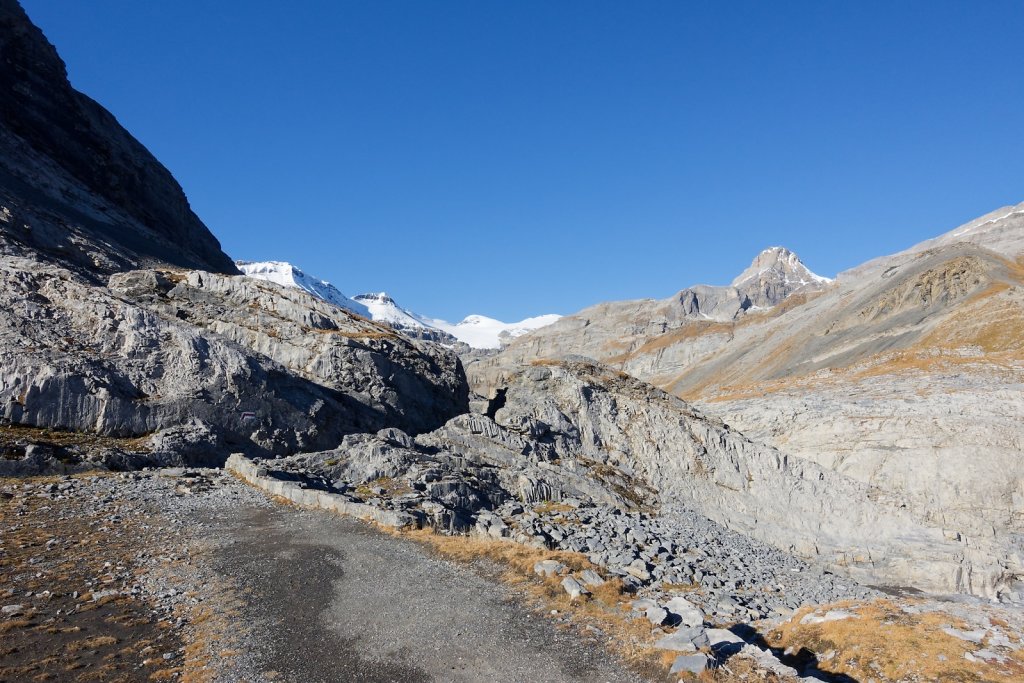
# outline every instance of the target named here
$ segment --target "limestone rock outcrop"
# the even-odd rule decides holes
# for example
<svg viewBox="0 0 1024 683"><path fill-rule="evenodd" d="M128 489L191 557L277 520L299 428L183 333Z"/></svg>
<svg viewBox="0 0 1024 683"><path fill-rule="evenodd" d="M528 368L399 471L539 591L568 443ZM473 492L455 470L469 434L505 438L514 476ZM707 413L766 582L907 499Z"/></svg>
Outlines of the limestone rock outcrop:
<svg viewBox="0 0 1024 683"><path fill-rule="evenodd" d="M578 462L615 467L644 479L657 490L663 504L675 503L692 508L737 531L838 568L865 583L907 585L938 592L964 592L992 596L1024 580L1024 549L1018 537L1005 528L969 536L890 489L862 481L754 441L678 399L629 376L590 363L570 362L532 368L514 379L506 391L504 405L496 411L495 423L510 429L545 433L561 463Z"/></svg>
<svg viewBox="0 0 1024 683"><path fill-rule="evenodd" d="M376 488L395 510L431 518L434 525L457 532L488 518L494 508L516 504L532 507L552 500L636 512L689 510L753 538L869 584L907 586L935 592L962 592L991 597L1020 593L1024 576L1024 544L1006 528L971 534L937 506L875 483L869 483L753 440L673 396L623 373L589 362L569 361L528 367L512 379L483 415L463 414L437 430L412 438L395 430L347 437L337 449L276 461L274 467L301 473L312 473L349 491L361 487L371 497Z"/></svg>
<svg viewBox="0 0 1024 683"><path fill-rule="evenodd" d="M386 427L395 427L415 434L431 430L468 409L468 386L457 354L436 344L411 340L383 325L362 318L306 292L294 288L248 278L193 271L166 290L159 286L144 293L135 291L136 300L197 325L279 363L297 375L340 394L362 406L369 420L362 431L374 431ZM113 286L132 274L119 274L110 278Z"/></svg>
<svg viewBox="0 0 1024 683"><path fill-rule="evenodd" d="M305 293L243 278L200 272L136 271L112 275L109 289L97 286L67 270L27 259L2 257L0 265L0 403L3 419L11 423L116 436L138 436L158 432L157 453L172 449L190 462L221 463L232 449L263 456L335 447L345 434L398 425L413 432L433 429L466 409L468 397L459 359L442 348L417 345Z"/></svg>

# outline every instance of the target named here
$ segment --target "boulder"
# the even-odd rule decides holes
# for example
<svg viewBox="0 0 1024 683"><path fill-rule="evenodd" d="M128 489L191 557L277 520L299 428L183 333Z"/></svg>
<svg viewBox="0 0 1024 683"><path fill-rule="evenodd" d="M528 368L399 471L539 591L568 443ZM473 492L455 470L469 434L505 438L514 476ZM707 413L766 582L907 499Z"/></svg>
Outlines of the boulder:
<svg viewBox="0 0 1024 683"><path fill-rule="evenodd" d="M661 607L656 606L649 608L646 612L646 617L653 625L658 626L662 625L666 620L669 615L667 610Z"/></svg>
<svg viewBox="0 0 1024 683"><path fill-rule="evenodd" d="M708 636L703 628L698 626L681 628L676 632L664 636L655 642L654 647L657 649L686 652L709 646Z"/></svg>
<svg viewBox="0 0 1024 683"><path fill-rule="evenodd" d="M682 624L689 627L693 627L702 625L704 620L704 615L698 608L684 598L678 596L671 599L666 603L666 607L670 613L677 616Z"/></svg>
<svg viewBox="0 0 1024 683"><path fill-rule="evenodd" d="M561 584L563 588L569 595L571 599L575 600L589 594L585 587L572 577L567 576L562 579Z"/></svg>
<svg viewBox="0 0 1024 683"><path fill-rule="evenodd" d="M595 571L591 569L586 569L579 574L579 579L585 586L592 587L602 586L606 581Z"/></svg>
<svg viewBox="0 0 1024 683"><path fill-rule="evenodd" d="M555 560L543 560L535 563L533 569L535 574L547 578L554 578L567 569L565 565Z"/></svg>
<svg viewBox="0 0 1024 683"><path fill-rule="evenodd" d="M692 673L696 674L711 668L712 660L706 655L702 653L687 655L680 655L674 660L670 670L671 674L684 673Z"/></svg>

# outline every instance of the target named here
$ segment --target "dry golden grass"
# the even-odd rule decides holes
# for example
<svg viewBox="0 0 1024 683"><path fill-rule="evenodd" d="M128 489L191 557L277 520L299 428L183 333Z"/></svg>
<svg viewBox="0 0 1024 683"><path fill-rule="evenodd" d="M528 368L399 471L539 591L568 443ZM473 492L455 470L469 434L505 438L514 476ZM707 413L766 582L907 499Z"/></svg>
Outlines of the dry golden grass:
<svg viewBox="0 0 1024 683"><path fill-rule="evenodd" d="M702 588L701 584L697 583L678 584L668 583L663 583L661 589L667 593L685 593L698 591Z"/></svg>
<svg viewBox="0 0 1024 683"><path fill-rule="evenodd" d="M65 648L69 652L78 652L84 650L94 650L103 647L107 647L115 644L119 641L111 636L92 636L78 641L74 641Z"/></svg>
<svg viewBox="0 0 1024 683"><path fill-rule="evenodd" d="M806 382L806 378L793 378L795 379L777 380L746 384L740 383L720 386L714 394L708 395L712 388L710 383L679 393L679 397L688 401L694 401L705 400L711 403L760 398L779 392L800 387Z"/></svg>
<svg viewBox="0 0 1024 683"><path fill-rule="evenodd" d="M462 536L443 536L424 529L415 531L391 532L424 544L447 559L470 565L483 561L497 564L502 570L500 578L515 591L543 607L545 611L556 610L561 615L568 616L576 627L594 626L606 635L610 649L632 668L652 678L663 679L672 661L666 663L659 652L651 649L651 625L644 619L632 620L626 604L629 598L623 591L623 585L618 578L607 579L604 585L591 589L591 595L582 600L571 600L560 584L563 577L541 578L532 571L536 562L549 559L558 561L574 572L596 568L583 554L534 548L514 542Z"/></svg>
<svg viewBox="0 0 1024 683"><path fill-rule="evenodd" d="M552 501L542 501L534 506L534 511L540 514L562 514L570 512L575 509L571 506L563 503Z"/></svg>
<svg viewBox="0 0 1024 683"><path fill-rule="evenodd" d="M977 347L988 353L1014 352L1018 358L1024 350L1024 305L1014 297L1002 297L998 295L1009 290L1009 286L1004 283L995 283L982 293L977 300L969 302L947 317L919 345L928 348L955 348L967 346Z"/></svg>
<svg viewBox="0 0 1024 683"><path fill-rule="evenodd" d="M207 599L204 603L187 609L189 622L192 626L190 637L186 643L182 666L178 670L182 683L209 683L217 679L218 673L229 670L232 660L241 654L240 644L250 631L242 620L242 612L245 602L232 582L223 578L217 578L214 583L205 585ZM202 554L202 548L194 548L195 554Z"/></svg>
<svg viewBox="0 0 1024 683"><path fill-rule="evenodd" d="M0 635L12 630L29 627L33 625L32 620L20 619L13 620L10 620L0 623Z"/></svg>
<svg viewBox="0 0 1024 683"><path fill-rule="evenodd" d="M906 613L893 601L879 600L867 604L839 603L828 607L847 609L860 617L803 626L800 621L812 608L803 608L767 636L769 645L791 651L808 650L817 656L819 669L829 673L847 675L857 680L896 681L934 681L938 683L966 683L1024 681L1024 663L1012 659L1002 665L964 659L964 654L982 647L943 633L945 626L964 627L958 620L942 612Z"/></svg>
<svg viewBox="0 0 1024 683"><path fill-rule="evenodd" d="M386 477L382 477L355 488L355 494L365 499L378 495L373 492L373 488L381 488L385 490L385 495L392 497L403 495L412 491L408 483L403 480Z"/></svg>
<svg viewBox="0 0 1024 683"><path fill-rule="evenodd" d="M709 321L696 320L687 323L680 327L650 339L633 351L629 352L607 359L608 363L624 362L635 357L656 352L684 341L712 334L732 335L738 324L734 323L725 323Z"/></svg>
<svg viewBox="0 0 1024 683"><path fill-rule="evenodd" d="M539 358L529 360L529 365L540 367L554 367L556 366L561 367L565 362L557 359Z"/></svg>
<svg viewBox="0 0 1024 683"><path fill-rule="evenodd" d="M92 433L40 428L21 425L0 425L0 445L11 445L24 442L62 447L103 448L117 448L132 452L149 452L148 435L132 437L117 437L105 436ZM35 477L32 481L41 480Z"/></svg>
<svg viewBox="0 0 1024 683"><path fill-rule="evenodd" d="M949 344L944 348L922 344L911 349L877 354L851 367L831 369L827 375L819 371L810 374L757 383L720 386L713 395L707 396L698 391L680 396L688 400L706 400L712 403L761 398L785 391L819 390L828 385L854 384L868 379L908 373L920 373L935 374L970 371L978 368L1003 371L1014 376L1020 376L1024 350L987 352L982 356L958 353L959 346L971 346L977 339L964 338L962 345ZM1017 328L1015 322L1007 322L1002 328L1007 336L1021 334L1019 330L1024 330L1024 317Z"/></svg>

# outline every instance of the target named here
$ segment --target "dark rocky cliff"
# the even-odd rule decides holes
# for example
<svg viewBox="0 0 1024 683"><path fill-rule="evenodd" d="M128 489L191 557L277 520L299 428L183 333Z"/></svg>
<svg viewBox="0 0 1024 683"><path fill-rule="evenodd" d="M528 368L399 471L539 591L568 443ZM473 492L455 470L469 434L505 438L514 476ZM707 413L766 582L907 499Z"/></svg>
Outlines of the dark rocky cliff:
<svg viewBox="0 0 1024 683"><path fill-rule="evenodd" d="M228 273L238 272L231 260L222 250L218 241L193 212L184 193L169 171L103 107L70 86L64 61L15 0L0 0L0 141L0 231L8 249L22 246L43 252L56 261L93 271L110 272L144 265L163 264Z"/></svg>

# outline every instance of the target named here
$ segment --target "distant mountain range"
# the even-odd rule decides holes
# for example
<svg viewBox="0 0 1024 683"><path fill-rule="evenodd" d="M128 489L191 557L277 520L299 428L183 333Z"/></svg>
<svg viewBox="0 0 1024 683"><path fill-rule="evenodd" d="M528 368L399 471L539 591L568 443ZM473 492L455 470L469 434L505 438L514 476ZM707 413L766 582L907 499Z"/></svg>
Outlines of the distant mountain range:
<svg viewBox="0 0 1024 683"><path fill-rule="evenodd" d="M327 281L312 277L290 263L277 261L254 262L238 261L237 265L244 275L300 289L335 305L377 322L382 322L409 336L455 346L461 342L474 349L497 349L519 336L557 321L562 316L555 314L541 315L510 323L481 315L469 315L458 324L418 314L401 307L385 292L363 294L349 298Z"/></svg>
<svg viewBox="0 0 1024 683"><path fill-rule="evenodd" d="M516 338L557 322L563 317L556 314L545 314L510 323L481 315L469 315L457 324L404 309L385 292L369 293L348 297L329 282L309 275L290 263L279 261L246 262L237 260L236 264L244 275L303 290L335 305L377 322L382 322L410 337L452 345L463 343L473 349L500 349ZM729 320L745 312L771 308L792 294L818 291L832 280L815 274L789 249L775 245L759 253L750 265L728 286L697 285L675 295L686 310L686 316L710 320Z"/></svg>

